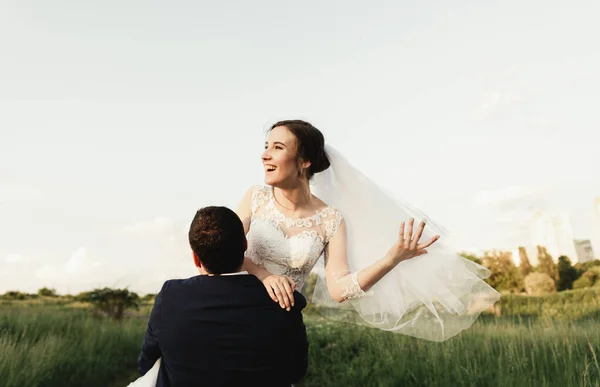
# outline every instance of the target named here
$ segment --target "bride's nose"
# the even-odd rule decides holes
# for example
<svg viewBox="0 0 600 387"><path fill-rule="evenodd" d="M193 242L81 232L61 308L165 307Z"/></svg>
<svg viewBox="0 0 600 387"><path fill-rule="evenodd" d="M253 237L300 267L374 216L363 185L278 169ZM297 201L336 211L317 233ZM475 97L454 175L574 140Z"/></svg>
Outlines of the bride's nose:
<svg viewBox="0 0 600 387"><path fill-rule="evenodd" d="M261 157L261 158L263 161L267 161L267 160L271 159L271 157L270 153L268 149L265 149Z"/></svg>

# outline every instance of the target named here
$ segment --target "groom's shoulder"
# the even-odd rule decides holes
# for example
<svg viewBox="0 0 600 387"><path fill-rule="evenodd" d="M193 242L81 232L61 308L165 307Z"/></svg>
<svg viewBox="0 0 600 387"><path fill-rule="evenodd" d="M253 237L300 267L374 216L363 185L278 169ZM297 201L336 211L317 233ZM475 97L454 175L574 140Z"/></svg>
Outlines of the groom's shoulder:
<svg viewBox="0 0 600 387"><path fill-rule="evenodd" d="M303 294L297 291L294 291L294 294L295 308L301 311L302 310L307 306L307 301Z"/></svg>
<svg viewBox="0 0 600 387"><path fill-rule="evenodd" d="M166 280L163 284L161 288L161 292L164 296L165 293L174 291L191 286L196 280L198 276L186 278L180 279L172 279Z"/></svg>

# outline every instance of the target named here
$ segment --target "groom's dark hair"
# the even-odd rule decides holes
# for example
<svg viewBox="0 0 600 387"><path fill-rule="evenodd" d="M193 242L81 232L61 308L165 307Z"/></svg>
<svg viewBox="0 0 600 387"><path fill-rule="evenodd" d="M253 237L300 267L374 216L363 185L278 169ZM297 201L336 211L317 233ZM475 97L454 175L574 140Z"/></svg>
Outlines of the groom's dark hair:
<svg viewBox="0 0 600 387"><path fill-rule="evenodd" d="M192 221L188 235L191 248L208 272L212 274L221 274L234 272L239 270L243 263L247 242L242 222L236 213L227 207L217 206L208 206L198 210Z"/></svg>

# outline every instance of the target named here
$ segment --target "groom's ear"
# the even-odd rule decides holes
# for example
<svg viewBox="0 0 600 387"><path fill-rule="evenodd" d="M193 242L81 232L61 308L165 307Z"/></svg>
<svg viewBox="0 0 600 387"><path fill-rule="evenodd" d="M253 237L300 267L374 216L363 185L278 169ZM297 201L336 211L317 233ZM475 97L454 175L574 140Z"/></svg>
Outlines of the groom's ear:
<svg viewBox="0 0 600 387"><path fill-rule="evenodd" d="M196 266L196 267L200 268L201 267L201 263L199 257L197 256L195 252L192 252L194 262Z"/></svg>

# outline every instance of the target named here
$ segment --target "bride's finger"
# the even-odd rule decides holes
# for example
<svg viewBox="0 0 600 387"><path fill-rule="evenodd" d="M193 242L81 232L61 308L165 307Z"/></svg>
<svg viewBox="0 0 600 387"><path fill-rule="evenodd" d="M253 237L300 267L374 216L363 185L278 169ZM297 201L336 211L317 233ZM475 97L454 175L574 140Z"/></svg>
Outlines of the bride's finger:
<svg viewBox="0 0 600 387"><path fill-rule="evenodd" d="M405 237L405 223L406 222L402 221L400 226L399 235L399 239L401 242L404 241Z"/></svg>
<svg viewBox="0 0 600 387"><path fill-rule="evenodd" d="M426 248L430 246L440 238L440 236L438 235L433 237L429 240L428 241L418 245L416 250L420 250Z"/></svg>
<svg viewBox="0 0 600 387"><path fill-rule="evenodd" d="M276 293L282 302L280 304L283 308L288 309L290 308L290 296L286 286L288 281L282 280L277 284Z"/></svg>
<svg viewBox="0 0 600 387"><path fill-rule="evenodd" d="M423 233L425 226L425 221L421 221L414 237L411 242L411 248L416 249L420 239Z"/></svg>
<svg viewBox="0 0 600 387"><path fill-rule="evenodd" d="M289 306L294 306L294 296L293 291L294 291L288 282L284 280L283 283L284 288L287 294L288 301L287 299L286 305L288 306L288 310L289 310Z"/></svg>
<svg viewBox="0 0 600 387"><path fill-rule="evenodd" d="M295 290L296 286L296 284L294 280L290 277L289 276L285 276L286 279L287 277L288 282L292 289L293 290Z"/></svg>
<svg viewBox="0 0 600 387"><path fill-rule="evenodd" d="M278 300L274 293L272 288L271 286L267 284L265 287L269 295L273 300L273 301L278 302Z"/></svg>
<svg viewBox="0 0 600 387"><path fill-rule="evenodd" d="M283 295L281 291L277 285L273 285L275 295L276 295L278 300L281 307L284 308L286 307L285 301L287 301L285 297L283 297Z"/></svg>
<svg viewBox="0 0 600 387"><path fill-rule="evenodd" d="M409 221L408 225L407 234L407 238L406 238L409 246L413 238L413 232L414 218L411 218Z"/></svg>

